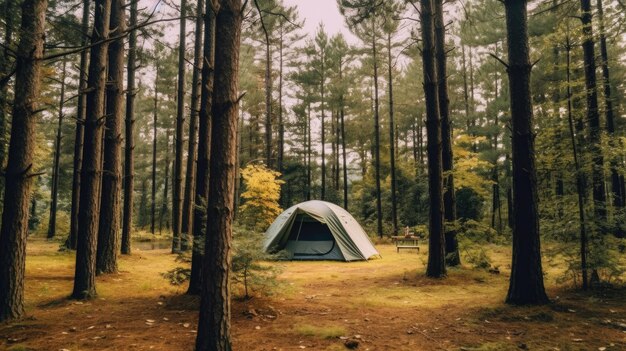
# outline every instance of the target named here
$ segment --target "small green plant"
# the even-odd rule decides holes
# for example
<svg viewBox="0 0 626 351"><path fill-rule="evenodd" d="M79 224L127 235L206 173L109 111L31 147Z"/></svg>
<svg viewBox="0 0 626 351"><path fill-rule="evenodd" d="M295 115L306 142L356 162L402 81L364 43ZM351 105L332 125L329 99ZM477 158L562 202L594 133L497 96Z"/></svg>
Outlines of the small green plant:
<svg viewBox="0 0 626 351"><path fill-rule="evenodd" d="M240 285L243 290L243 299L250 299L252 291L262 291L270 294L277 285L277 281L276 277L279 271L274 262L267 262L276 260L279 257L264 252L262 245L263 239L258 233L242 230L235 232L235 238L233 247L232 264L232 274L233 282Z"/></svg>
<svg viewBox="0 0 626 351"><path fill-rule="evenodd" d="M474 269L484 270L488 270L492 268L492 263L491 259L487 254L483 248L471 248L471 247L465 250L466 254L466 261L471 264Z"/></svg>

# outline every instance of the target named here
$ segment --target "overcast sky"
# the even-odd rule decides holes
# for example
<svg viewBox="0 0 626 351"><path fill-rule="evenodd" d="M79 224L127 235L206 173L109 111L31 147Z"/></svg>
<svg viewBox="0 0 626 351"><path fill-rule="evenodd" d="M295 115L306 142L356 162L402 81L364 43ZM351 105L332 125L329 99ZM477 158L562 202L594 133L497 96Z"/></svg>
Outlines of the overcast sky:
<svg viewBox="0 0 626 351"><path fill-rule="evenodd" d="M343 17L339 11L336 0L284 0L285 6L297 6L300 17L305 20L303 31L313 37L317 30L320 23L324 24L325 29L331 36L337 33L343 33L348 43L355 44L359 41L348 29Z"/></svg>

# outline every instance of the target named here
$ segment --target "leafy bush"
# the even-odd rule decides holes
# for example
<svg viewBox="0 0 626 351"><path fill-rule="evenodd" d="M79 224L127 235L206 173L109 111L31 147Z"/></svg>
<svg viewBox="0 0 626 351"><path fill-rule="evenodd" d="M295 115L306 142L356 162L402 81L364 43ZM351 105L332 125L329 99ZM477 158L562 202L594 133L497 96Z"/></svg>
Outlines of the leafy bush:
<svg viewBox="0 0 626 351"><path fill-rule="evenodd" d="M241 172L244 182L245 191L241 195L244 202L240 209L240 217L243 224L249 229L253 229L259 231L265 231L273 221L282 211L279 204L281 185L284 181L277 179L281 174L267 168L263 165L257 165L251 164L244 168Z"/></svg>

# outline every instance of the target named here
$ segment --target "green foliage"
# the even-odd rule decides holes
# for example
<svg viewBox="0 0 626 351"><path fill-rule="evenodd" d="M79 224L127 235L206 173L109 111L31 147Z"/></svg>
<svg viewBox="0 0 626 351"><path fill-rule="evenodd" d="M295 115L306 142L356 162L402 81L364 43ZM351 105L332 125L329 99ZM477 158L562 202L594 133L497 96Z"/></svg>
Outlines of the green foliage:
<svg viewBox="0 0 626 351"><path fill-rule="evenodd" d="M244 168L241 172L244 182L245 189L241 196L244 202L240 209L241 217L241 221L245 224L247 228L259 231L265 231L273 221L282 211L278 202L280 198L280 188L284 181L277 179L281 174L262 165L257 165L251 164Z"/></svg>
<svg viewBox="0 0 626 351"><path fill-rule="evenodd" d="M471 188L463 187L455 191L456 198L456 202L457 216L459 220L469 220L480 221L483 216L484 199L475 191Z"/></svg>
<svg viewBox="0 0 626 351"><path fill-rule="evenodd" d="M234 283L240 286L243 291L243 299L249 299L253 292L261 292L269 295L278 284L277 275L280 271L274 261L278 256L265 253L263 249L263 237L257 233L245 230L235 231L235 238L233 246L232 263L232 278Z"/></svg>

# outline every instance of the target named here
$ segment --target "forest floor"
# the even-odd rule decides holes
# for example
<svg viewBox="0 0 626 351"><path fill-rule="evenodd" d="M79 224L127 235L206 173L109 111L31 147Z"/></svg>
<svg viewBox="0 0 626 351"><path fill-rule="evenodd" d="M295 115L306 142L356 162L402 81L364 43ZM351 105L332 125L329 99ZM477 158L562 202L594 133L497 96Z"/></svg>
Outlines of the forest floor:
<svg viewBox="0 0 626 351"><path fill-rule="evenodd" d="M510 250L501 246L486 247L496 265L500 266L501 274L494 274L466 267L450 270L448 279L434 280L424 278L425 250L418 254L408 251L397 253L391 244L377 245L383 258L366 262L281 262L280 290L269 297L258 296L246 301L234 300L232 308L233 350L347 350L346 341L356 341L360 350L626 350L626 290L615 289L593 294L575 292L556 285L555 281L559 273L557 265L546 263L546 283L553 303L547 306L527 308L506 306L503 302L508 284ZM98 298L92 301L76 301L67 299L72 287L74 257L72 253L58 251L58 243L32 238L28 244L26 284L26 306L28 317L21 321L0 326L0 350L192 350L196 334L198 299L184 295L185 286L171 286L160 274L180 265L167 249L135 251L133 255L120 258L120 273L97 278Z"/></svg>

